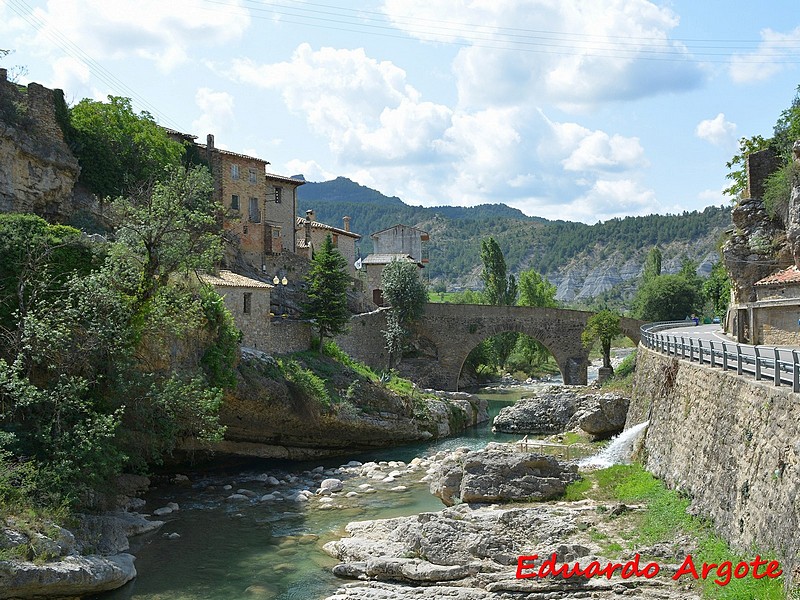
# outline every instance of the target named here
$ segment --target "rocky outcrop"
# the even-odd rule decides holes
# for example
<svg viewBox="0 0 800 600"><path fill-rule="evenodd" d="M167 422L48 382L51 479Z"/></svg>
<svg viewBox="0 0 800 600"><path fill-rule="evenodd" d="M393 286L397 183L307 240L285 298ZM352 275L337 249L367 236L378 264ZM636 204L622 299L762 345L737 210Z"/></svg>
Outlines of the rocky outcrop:
<svg viewBox="0 0 800 600"><path fill-rule="evenodd" d="M624 281L619 272L614 264L604 263L594 268L587 276L580 291L574 299L593 298L609 290Z"/></svg>
<svg viewBox="0 0 800 600"><path fill-rule="evenodd" d="M463 449L452 452L437 461L429 471L430 491L448 506L461 502L468 503L487 503L526 500L547 500L560 497L569 483L578 479L577 468L559 463L553 456L517 451L513 445L490 443L485 449L474 451Z"/></svg>
<svg viewBox="0 0 800 600"><path fill-rule="evenodd" d="M406 395L397 394L380 384L355 376L341 367L333 368L327 378L346 400L327 407L306 395L293 384L275 377L274 360L266 355L251 353L241 360L239 368L240 379L236 389L227 395L221 411L220 419L227 429L224 441L213 445L214 451L228 454L269 458L307 459L341 454L449 436L465 428L488 420L487 401L468 394L415 389ZM209 448L186 439L183 443L183 449Z"/></svg>
<svg viewBox="0 0 800 600"><path fill-rule="evenodd" d="M82 596L112 590L120 587L135 577L134 557L129 554L118 554L110 557L94 556L69 556L60 560L39 564L16 560L0 561L0 599L14 599L66 597Z"/></svg>
<svg viewBox="0 0 800 600"><path fill-rule="evenodd" d="M617 393L585 394L566 387L554 387L538 393L535 397L520 400L510 406L503 408L493 422L493 429L499 432L525 434L547 434L558 433L579 428L597 437L606 437L622 431L624 427L629 400Z"/></svg>
<svg viewBox="0 0 800 600"><path fill-rule="evenodd" d="M699 596L670 580L668 574L655 579L633 578L622 579L617 573L608 580L604 577L563 579L555 577L516 579L518 556L535 554L543 558L555 554L558 563L578 561L585 566L594 559L604 565L609 562L596 542L583 532L609 518L592 503L577 503L510 508L484 507L476 509L464 504L435 513L424 513L410 517L349 523L346 529L349 537L325 544L324 551L340 561L333 572L340 577L367 580L344 585L326 600L506 600L516 598L523 600L590 597L607 600L624 595L645 600L697 600ZM613 562L625 562L634 551L625 551L625 557L615 557ZM680 560L670 555L666 560Z"/></svg>

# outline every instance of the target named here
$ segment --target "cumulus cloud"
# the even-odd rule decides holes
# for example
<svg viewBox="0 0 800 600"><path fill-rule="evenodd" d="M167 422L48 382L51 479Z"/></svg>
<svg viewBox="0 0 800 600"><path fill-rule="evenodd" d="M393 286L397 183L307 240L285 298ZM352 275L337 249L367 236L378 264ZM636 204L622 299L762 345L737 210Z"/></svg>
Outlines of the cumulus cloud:
<svg viewBox="0 0 800 600"><path fill-rule="evenodd" d="M56 39L68 38L73 52L75 45L97 60L112 58L119 59L135 56L153 60L161 70L168 71L188 60L190 45L217 45L239 38L249 26L249 16L238 0L222 0L222 6L211 6L197 0L172 0L165 2L158 0L140 0L134 4L127 0L48 0L45 8L34 8L33 17L46 24L37 33L34 43L43 48L53 48Z"/></svg>
<svg viewBox="0 0 800 600"><path fill-rule="evenodd" d="M715 145L730 145L736 142L736 124L726 120L724 113L720 113L713 119L707 119L700 122L695 129L696 136Z"/></svg>
<svg viewBox="0 0 800 600"><path fill-rule="evenodd" d="M648 165L639 138L621 136L617 134L610 135L606 132L599 130L591 130L573 122L560 123L551 121L545 118L551 134L543 137L538 149L539 156L546 160L558 160L566 171L577 172L592 171L621 172Z"/></svg>
<svg viewBox="0 0 800 600"><path fill-rule="evenodd" d="M730 63L729 72L732 80L737 83L757 83L768 79L780 72L796 57L796 49L800 39L800 26L787 33L780 33L768 28L761 31L762 42L754 52L737 54L733 56Z"/></svg>
<svg viewBox="0 0 800 600"><path fill-rule="evenodd" d="M192 122L192 126L202 137L206 134L211 133L218 135L234 118L234 97L226 92L215 91L206 87L200 87L195 94L195 102L202 114Z"/></svg>
<svg viewBox="0 0 800 600"><path fill-rule="evenodd" d="M577 110L603 102L636 98L695 88L702 84L705 74L704 68L694 61L683 44L669 38L669 32L680 23L676 13L647 0L615 0L588 2L580 0L503 0L465 4L459 0L444 0L433 3L426 0L384 0L384 10L395 26L421 40L456 42L467 45L458 54L453 66L462 105L473 106L527 102L554 102L565 108Z"/></svg>

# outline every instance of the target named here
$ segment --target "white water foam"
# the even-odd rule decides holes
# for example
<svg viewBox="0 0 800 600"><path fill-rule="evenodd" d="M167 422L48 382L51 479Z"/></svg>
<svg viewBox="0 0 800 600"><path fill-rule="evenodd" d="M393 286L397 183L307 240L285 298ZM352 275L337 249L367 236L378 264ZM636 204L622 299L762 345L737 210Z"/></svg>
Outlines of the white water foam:
<svg viewBox="0 0 800 600"><path fill-rule="evenodd" d="M605 468L617 464L628 464L636 442L643 433L644 429L648 426L649 421L645 421L623 432L612 439L610 444L596 455L584 459L578 463L580 467Z"/></svg>

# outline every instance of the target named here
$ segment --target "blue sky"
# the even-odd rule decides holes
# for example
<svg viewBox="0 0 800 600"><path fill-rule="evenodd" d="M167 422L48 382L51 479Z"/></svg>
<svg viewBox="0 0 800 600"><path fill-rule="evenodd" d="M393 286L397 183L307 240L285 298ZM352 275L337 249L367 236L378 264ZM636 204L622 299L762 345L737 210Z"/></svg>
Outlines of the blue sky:
<svg viewBox="0 0 800 600"><path fill-rule="evenodd" d="M770 134L781 111L790 105L800 82L800 13L794 0L774 0L764 3L712 0L393 0L350 2L339 0L0 0L0 48L14 49L3 66L24 65L29 73L20 79L64 89L69 102L112 94L132 97L137 108L151 111L160 123L204 138L212 132L218 146L270 160L272 172L320 181L342 175L416 205L464 205L503 202L532 215L592 223L618 216L681 212L726 203L726 162L736 153L738 137Z"/></svg>

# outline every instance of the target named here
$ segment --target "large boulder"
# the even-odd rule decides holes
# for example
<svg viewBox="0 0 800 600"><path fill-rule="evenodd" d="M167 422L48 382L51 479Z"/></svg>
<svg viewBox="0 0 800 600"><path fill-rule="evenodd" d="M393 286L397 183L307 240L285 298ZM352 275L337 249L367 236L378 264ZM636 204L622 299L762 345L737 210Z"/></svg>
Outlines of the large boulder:
<svg viewBox="0 0 800 600"><path fill-rule="evenodd" d="M518 451L511 445L490 443L485 449L476 451L457 450L447 455L432 468L430 474L430 490L449 507L458 502L473 503L488 503L524 500L546 500L558 498L564 493L567 484L578 479L577 467L560 463L552 456Z"/></svg>
<svg viewBox="0 0 800 600"><path fill-rule="evenodd" d="M75 597L94 594L118 588L135 577L134 557L129 554L118 554L110 557L92 556L67 556L61 560L39 564L19 560L0 561L0 599L20 599L50 597Z"/></svg>
<svg viewBox="0 0 800 600"><path fill-rule="evenodd" d="M623 431L626 420L630 400L618 394L608 393L600 395L590 396L582 409L575 415L577 426L584 431L597 437L608 437Z"/></svg>
<svg viewBox="0 0 800 600"><path fill-rule="evenodd" d="M534 433L556 433L563 432L577 408L578 404L579 394L563 387L553 387L552 389L541 392L533 397L520 400L513 405L503 408L495 418L493 422L493 429L498 432L527 434Z"/></svg>

